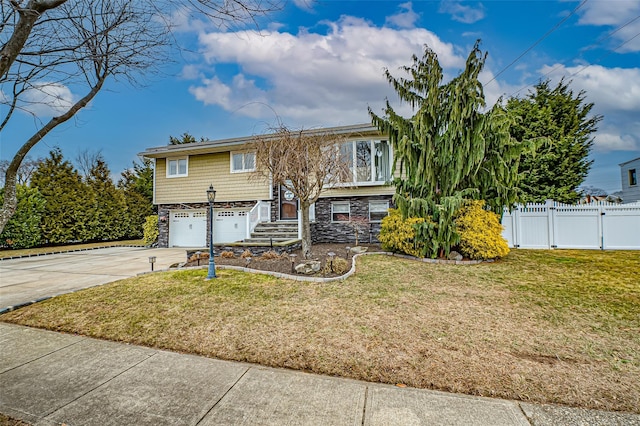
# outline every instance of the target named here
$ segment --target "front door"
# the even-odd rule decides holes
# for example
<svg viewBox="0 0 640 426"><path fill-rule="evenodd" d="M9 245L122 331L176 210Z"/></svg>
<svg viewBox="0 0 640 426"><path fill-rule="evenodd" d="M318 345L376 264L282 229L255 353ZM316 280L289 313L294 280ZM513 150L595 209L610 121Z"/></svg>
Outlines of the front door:
<svg viewBox="0 0 640 426"><path fill-rule="evenodd" d="M280 220L297 220L298 216L298 200L291 191L287 190L284 186L280 186Z"/></svg>

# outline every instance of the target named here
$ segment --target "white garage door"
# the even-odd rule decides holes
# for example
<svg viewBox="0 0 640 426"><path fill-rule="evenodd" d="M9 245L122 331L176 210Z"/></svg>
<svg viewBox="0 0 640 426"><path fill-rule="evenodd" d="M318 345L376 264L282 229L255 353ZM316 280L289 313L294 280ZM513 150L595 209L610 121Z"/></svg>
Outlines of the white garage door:
<svg viewBox="0 0 640 426"><path fill-rule="evenodd" d="M247 214L247 210L215 210L214 243L223 243L240 241L244 239L246 234Z"/></svg>
<svg viewBox="0 0 640 426"><path fill-rule="evenodd" d="M205 247L207 235L207 214L206 210L183 210L170 213L169 240L169 247Z"/></svg>

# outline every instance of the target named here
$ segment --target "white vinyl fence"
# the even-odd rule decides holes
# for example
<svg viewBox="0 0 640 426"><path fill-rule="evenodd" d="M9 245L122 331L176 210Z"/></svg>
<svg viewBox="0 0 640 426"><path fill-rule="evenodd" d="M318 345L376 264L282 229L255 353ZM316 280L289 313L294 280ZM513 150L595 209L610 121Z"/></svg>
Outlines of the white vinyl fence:
<svg viewBox="0 0 640 426"><path fill-rule="evenodd" d="M626 204L612 204L608 203L577 205L567 205L548 200L546 204L535 204L519 205L510 212L506 209L502 221L504 227L503 236L508 242L510 247L521 248L548 249L555 248L640 250L640 203Z"/></svg>

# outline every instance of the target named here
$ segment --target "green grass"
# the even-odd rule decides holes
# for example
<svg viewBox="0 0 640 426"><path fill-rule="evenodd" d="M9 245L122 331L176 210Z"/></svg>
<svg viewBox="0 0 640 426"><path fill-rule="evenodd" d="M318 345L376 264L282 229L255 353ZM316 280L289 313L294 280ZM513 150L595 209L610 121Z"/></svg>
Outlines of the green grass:
<svg viewBox="0 0 640 426"><path fill-rule="evenodd" d="M120 246L144 246L144 241L140 239L138 240L108 241L102 242L77 244L57 246L42 247L30 248L31 249L0 250L0 259L4 258L25 256L42 254L63 252L67 251L93 249L94 248Z"/></svg>
<svg viewBox="0 0 640 426"><path fill-rule="evenodd" d="M145 275L63 296L3 315L0 320L195 354L359 379L472 394L611 410L640 411L640 284L637 276L640 269L640 253L560 250L554 251L517 250L499 262L467 266L431 264L379 255L359 258L356 274L343 282L307 283L221 269L218 280L206 281L204 269Z"/></svg>

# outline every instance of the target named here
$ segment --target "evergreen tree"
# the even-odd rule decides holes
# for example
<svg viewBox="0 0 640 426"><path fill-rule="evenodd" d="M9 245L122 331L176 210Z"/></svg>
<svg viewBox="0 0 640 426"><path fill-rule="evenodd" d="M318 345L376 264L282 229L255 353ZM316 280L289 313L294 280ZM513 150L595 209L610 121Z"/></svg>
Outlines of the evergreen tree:
<svg viewBox="0 0 640 426"><path fill-rule="evenodd" d="M123 171L117 187L122 191L126 208L126 237L140 238L143 234L143 226L146 220L146 217L154 213L153 198L153 161L149 159L143 159L141 163L133 162L133 168Z"/></svg>
<svg viewBox="0 0 640 426"><path fill-rule="evenodd" d="M427 219L416 225L416 241L424 246L424 254L432 257L448 254L452 246L459 242L459 235L455 232L454 215L466 198L484 199L496 213L501 214L503 207L512 205L517 199L518 163L523 145L512 139L509 134L510 118L499 102L486 113L481 112L486 106L482 85L478 79L487 55L480 52L478 41L469 56L463 72L446 84L442 84L443 72L435 53L425 45L423 58L413 57L413 65L402 68L410 78L396 78L386 69L385 76L401 99L417 111L410 119L397 115L387 100L384 117L380 117L369 110L374 125L389 135L394 151L394 168L402 171L401 177L394 180L396 190L394 201L404 218L417 217Z"/></svg>
<svg viewBox="0 0 640 426"><path fill-rule="evenodd" d="M33 247L42 244L42 237L41 222L45 205L45 201L41 194L35 188L31 188L24 184L17 185L17 205L16 212L9 221L0 235L0 246L14 249L27 248ZM0 192L0 202L2 202L4 193L4 187Z"/></svg>
<svg viewBox="0 0 640 426"><path fill-rule="evenodd" d="M198 142L195 137L188 133L188 132L184 132L182 136L178 138L171 136L169 136L169 145L176 145L183 144L194 143ZM206 138L202 137L201 136L200 141L200 142L204 142Z"/></svg>
<svg viewBox="0 0 640 426"><path fill-rule="evenodd" d="M585 94L582 90L576 95L569 88L569 84L562 79L555 88L551 88L549 80L538 83L525 99L511 98L507 103L507 109L517 120L510 130L512 137L521 141L529 140L537 142L537 149L523 156L520 168L523 175L520 185L524 200L528 202L544 202L547 198L566 203L573 203L579 200L580 195L577 189L585 179L592 164L588 158L593 142L593 134L597 129L597 124L603 117L599 115L590 115L594 103L585 103Z"/></svg>
<svg viewBox="0 0 640 426"><path fill-rule="evenodd" d="M92 205L89 209L90 218L87 239L96 241L115 240L122 238L126 232L125 214L126 208L124 197L122 192L117 189L110 176L111 173L102 156L98 155L93 164L87 177L87 183L92 200Z"/></svg>
<svg viewBox="0 0 640 426"><path fill-rule="evenodd" d="M81 176L69 161L64 160L62 153L59 149L55 149L50 152L49 157L40 163L31 177L31 187L37 189L45 200L45 206L41 224L44 242L58 244L74 241L82 241L86 239L88 222L87 207L91 205L87 189L82 180Z"/></svg>

